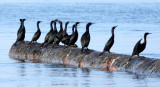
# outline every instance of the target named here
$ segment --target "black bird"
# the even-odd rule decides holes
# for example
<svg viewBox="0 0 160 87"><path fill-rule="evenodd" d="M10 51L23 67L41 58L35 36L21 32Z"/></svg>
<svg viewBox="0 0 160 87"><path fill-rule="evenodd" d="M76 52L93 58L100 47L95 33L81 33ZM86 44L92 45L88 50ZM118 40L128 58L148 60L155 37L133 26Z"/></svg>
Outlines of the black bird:
<svg viewBox="0 0 160 87"><path fill-rule="evenodd" d="M51 27L50 31L46 34L45 39L41 46L42 46L48 42L50 35L53 31L53 26L52 25L54 21L53 19L50 23L50 27Z"/></svg>
<svg viewBox="0 0 160 87"><path fill-rule="evenodd" d="M69 23L69 22L68 20L65 24L65 26L64 30L62 34L62 38L61 41L64 45L68 45L70 36L67 34L67 26Z"/></svg>
<svg viewBox="0 0 160 87"><path fill-rule="evenodd" d="M132 56L137 55L139 58L139 55L146 47L147 40L146 39L148 34L152 34L147 32L144 34L144 41L141 45L141 41L142 39L139 40L136 44L133 50L132 55L129 60L129 61L132 60Z"/></svg>
<svg viewBox="0 0 160 87"><path fill-rule="evenodd" d="M41 34L40 28L39 27L39 23L43 22L41 21L37 21L37 30L32 39L30 43L35 41L36 42L39 38Z"/></svg>
<svg viewBox="0 0 160 87"><path fill-rule="evenodd" d="M74 32L75 25L75 23L72 27L72 34L68 36L72 37L71 36L74 34L75 30Z"/></svg>
<svg viewBox="0 0 160 87"><path fill-rule="evenodd" d="M54 39L58 31L57 32L56 22L59 20L55 19L57 20L54 20L53 24L54 22L54 29L52 33L51 31L47 44L45 45L52 44L54 41Z"/></svg>
<svg viewBox="0 0 160 87"><path fill-rule="evenodd" d="M106 51L110 52L110 50L114 43L114 31L117 26L113 26L115 27L112 27L111 31L112 35L105 45L105 46L102 53L104 53Z"/></svg>
<svg viewBox="0 0 160 87"><path fill-rule="evenodd" d="M19 41L24 41L25 37L25 30L24 21L27 19L20 19L21 24L19 29L17 33L17 38L16 42Z"/></svg>
<svg viewBox="0 0 160 87"><path fill-rule="evenodd" d="M60 25L60 29L58 33L57 34L54 39L54 42L53 47L55 45L59 45L60 42L62 38L63 28L62 23L59 19L58 22Z"/></svg>
<svg viewBox="0 0 160 87"><path fill-rule="evenodd" d="M77 27L80 22L76 22L75 24L75 33L73 29L74 29L73 27L72 31L73 33L71 35L69 42L69 47L71 45L75 45L76 42L78 38L78 34Z"/></svg>
<svg viewBox="0 0 160 87"><path fill-rule="evenodd" d="M82 47L81 52L83 52L84 48L87 48L88 50L88 46L90 41L90 36L89 29L90 25L94 24L96 23L93 23L89 22L86 26L86 32L82 35L81 40L81 45Z"/></svg>

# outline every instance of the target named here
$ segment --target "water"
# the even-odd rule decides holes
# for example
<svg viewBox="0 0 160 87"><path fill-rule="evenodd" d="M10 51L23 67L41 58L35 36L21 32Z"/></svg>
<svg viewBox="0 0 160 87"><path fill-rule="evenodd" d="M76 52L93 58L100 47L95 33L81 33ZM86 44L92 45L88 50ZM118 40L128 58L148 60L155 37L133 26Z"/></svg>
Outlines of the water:
<svg viewBox="0 0 160 87"><path fill-rule="evenodd" d="M13 60L8 57L8 53L11 46L16 40L16 34L19 27L19 18L26 18L25 24L26 30L26 36L25 40L31 40L33 35L36 30L36 21L40 20L43 21L40 25L41 30L42 34L38 42L43 42L44 38L46 34L50 28L49 24L51 20L58 19L62 20L63 22L70 21L68 28L68 32L70 35L72 25L77 21L82 22L78 28L79 34L79 38L83 34L85 30L85 26L87 22L93 22L97 24L90 26L91 41L88 47L102 52L104 45L110 36L111 34L111 27L115 25L119 25L115 31L115 43L111 51L117 53L130 55L136 42L143 37L143 33L148 32L153 33L147 37L147 47L141 55L152 58L160 58L160 36L159 38L160 30L160 3L116 3L118 4L110 3L56 3L52 2L50 3L0 3L0 40L1 40L0 47L0 87L49 87L53 86L60 87L58 86L79 87L83 86L88 87L95 87L99 86L106 87L151 87L159 86L159 77L154 77L137 75L132 73L124 72L119 71L113 72L102 71L98 69L87 69L71 68L66 68L62 65L57 65L42 63L22 62L15 60ZM80 42L78 39L77 44L80 48Z"/></svg>

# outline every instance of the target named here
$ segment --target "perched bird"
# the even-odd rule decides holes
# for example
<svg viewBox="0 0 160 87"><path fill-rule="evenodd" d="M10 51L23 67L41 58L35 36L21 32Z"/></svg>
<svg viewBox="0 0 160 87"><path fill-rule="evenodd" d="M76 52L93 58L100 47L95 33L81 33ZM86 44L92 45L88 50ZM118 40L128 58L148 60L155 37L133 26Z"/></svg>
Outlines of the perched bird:
<svg viewBox="0 0 160 87"><path fill-rule="evenodd" d="M139 55L146 47L147 40L146 39L148 34L152 34L147 32L144 34L144 41L141 45L141 41L142 39L139 40L136 44L133 50L132 55L129 60L129 61L132 60L132 56L137 55L139 58Z"/></svg>
<svg viewBox="0 0 160 87"><path fill-rule="evenodd" d="M47 44L45 45L52 44L53 44L54 40L55 37L58 31L57 30L56 23L58 20L57 19L53 21L54 25L54 29L52 33L51 31Z"/></svg>
<svg viewBox="0 0 160 87"><path fill-rule="evenodd" d="M76 22L75 24L75 33L73 29L74 29L73 27L72 31L73 33L71 35L69 42L69 47L71 45L75 45L76 42L78 38L78 34L77 27L80 22Z"/></svg>
<svg viewBox="0 0 160 87"><path fill-rule="evenodd" d="M84 48L87 48L88 50L88 46L90 41L90 36L89 29L90 25L94 24L96 23L93 23L89 22L86 26L86 32L82 35L81 40L81 45L82 47L81 52L83 52Z"/></svg>
<svg viewBox="0 0 160 87"><path fill-rule="evenodd" d="M41 46L42 46L48 42L50 34L53 32L53 26L52 25L54 21L53 19L50 23L50 27L51 27L50 31L46 34L45 39Z"/></svg>
<svg viewBox="0 0 160 87"><path fill-rule="evenodd" d="M106 51L110 52L110 50L114 43L114 31L117 26L113 26L111 30L112 35L105 45L104 49L103 50L102 54Z"/></svg>
<svg viewBox="0 0 160 87"><path fill-rule="evenodd" d="M39 23L43 22L41 21L37 21L37 30L32 39L30 43L35 41L36 42L39 38L41 34L40 28L39 27Z"/></svg>
<svg viewBox="0 0 160 87"><path fill-rule="evenodd" d="M55 45L59 45L60 42L62 38L63 28L62 23L59 19L58 22L60 25L60 29L58 33L57 34L54 39L54 42L53 47Z"/></svg>
<svg viewBox="0 0 160 87"><path fill-rule="evenodd" d="M69 23L69 22L68 20L65 24L65 26L64 30L62 34L62 38L61 41L64 45L68 45L70 36L67 34L67 26Z"/></svg>
<svg viewBox="0 0 160 87"><path fill-rule="evenodd" d="M24 41L25 37L25 30L24 21L27 19L20 19L21 24L19 29L17 33L17 38L16 42L19 41Z"/></svg>

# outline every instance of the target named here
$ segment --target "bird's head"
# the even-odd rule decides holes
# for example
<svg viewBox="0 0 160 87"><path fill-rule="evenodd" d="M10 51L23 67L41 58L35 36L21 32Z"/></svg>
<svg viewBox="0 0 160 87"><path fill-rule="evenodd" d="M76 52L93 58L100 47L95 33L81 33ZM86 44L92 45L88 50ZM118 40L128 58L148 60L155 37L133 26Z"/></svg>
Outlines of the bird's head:
<svg viewBox="0 0 160 87"><path fill-rule="evenodd" d="M58 20L58 22L61 26L62 22L62 21Z"/></svg>
<svg viewBox="0 0 160 87"><path fill-rule="evenodd" d="M94 23L90 22L85 26L88 27L93 24L96 24Z"/></svg>
<svg viewBox="0 0 160 87"><path fill-rule="evenodd" d="M21 21L23 21L23 19L18 19Z"/></svg>
<svg viewBox="0 0 160 87"><path fill-rule="evenodd" d="M115 28L119 25L115 26L114 27L113 25L112 30L113 33L114 29L117 29Z"/></svg>
<svg viewBox="0 0 160 87"><path fill-rule="evenodd" d="M57 19L53 20L56 22L59 20Z"/></svg>
<svg viewBox="0 0 160 87"><path fill-rule="evenodd" d="M56 21L54 19L53 21L52 19L51 24Z"/></svg>
<svg viewBox="0 0 160 87"><path fill-rule="evenodd" d="M38 24L42 22L43 21L37 21Z"/></svg>
<svg viewBox="0 0 160 87"><path fill-rule="evenodd" d="M24 22L26 19L23 19Z"/></svg>
<svg viewBox="0 0 160 87"><path fill-rule="evenodd" d="M77 26L82 22L76 22L75 25Z"/></svg>
<svg viewBox="0 0 160 87"><path fill-rule="evenodd" d="M67 26L69 23L69 21L67 21L66 24Z"/></svg>
<svg viewBox="0 0 160 87"><path fill-rule="evenodd" d="M143 35L147 36L148 35L153 33L149 33L147 32Z"/></svg>

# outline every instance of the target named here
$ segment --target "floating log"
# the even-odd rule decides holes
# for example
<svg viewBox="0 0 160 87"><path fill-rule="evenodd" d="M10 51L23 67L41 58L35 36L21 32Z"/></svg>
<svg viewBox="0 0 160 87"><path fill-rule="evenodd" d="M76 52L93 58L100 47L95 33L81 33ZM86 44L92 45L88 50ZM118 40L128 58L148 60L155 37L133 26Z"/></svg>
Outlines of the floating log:
<svg viewBox="0 0 160 87"><path fill-rule="evenodd" d="M65 47L63 46L53 47L50 45L45 47L41 47L41 43L31 43L30 45L28 41L23 41L25 42L17 42L13 44L10 50L9 54L10 58L11 58L19 60L26 60L37 61L46 63L63 64L68 65L72 65L76 67L91 68L98 68L103 70L114 71L119 70L124 71L122 70L142 75L160 75L160 60L158 59L142 57L132 56L133 60L129 61L130 55L119 54L115 53L110 53L106 52L102 55L99 55L102 53L94 50L84 50L86 51L82 53L80 48L74 47Z"/></svg>

